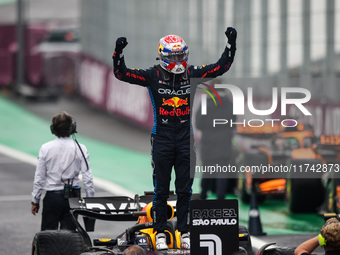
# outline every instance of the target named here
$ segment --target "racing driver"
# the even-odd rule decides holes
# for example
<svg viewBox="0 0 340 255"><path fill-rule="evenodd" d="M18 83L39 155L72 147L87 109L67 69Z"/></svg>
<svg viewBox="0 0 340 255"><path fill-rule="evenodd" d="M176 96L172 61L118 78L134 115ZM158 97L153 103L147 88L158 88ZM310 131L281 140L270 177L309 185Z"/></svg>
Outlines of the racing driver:
<svg viewBox="0 0 340 255"><path fill-rule="evenodd" d="M181 235L181 248L190 250L189 217L189 205L193 180L190 176L190 158L194 153L190 145L190 131L191 127L190 114L190 78L214 78L223 74L228 71L234 59L236 48L237 31L233 27L228 27L225 33L229 40L219 60L214 64L198 66L188 65L189 48L183 39L176 35L168 35L160 39L158 46L158 54L160 63L146 70L126 68L123 51L128 43L126 37L121 37L116 40L116 46L113 56L113 62L114 74L117 79L133 84L143 86L148 89L154 112L154 124L151 136L151 147L154 191L153 206L153 227L156 232L156 250L168 250L165 233L167 218L167 200L169 196L171 173L173 166L176 175L175 186L177 197L177 227Z"/></svg>

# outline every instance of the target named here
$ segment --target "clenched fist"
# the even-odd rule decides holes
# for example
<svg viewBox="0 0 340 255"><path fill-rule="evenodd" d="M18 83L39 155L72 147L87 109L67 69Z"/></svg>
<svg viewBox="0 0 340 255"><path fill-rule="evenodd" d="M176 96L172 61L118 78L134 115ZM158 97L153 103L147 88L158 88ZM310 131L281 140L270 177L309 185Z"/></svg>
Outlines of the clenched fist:
<svg viewBox="0 0 340 255"><path fill-rule="evenodd" d="M126 37L119 37L116 41L116 51L120 51L120 52L125 48L128 43Z"/></svg>
<svg viewBox="0 0 340 255"><path fill-rule="evenodd" d="M229 44L234 45L236 41L237 36L237 32L235 28L231 27L228 27L225 33L228 39L228 43L231 43Z"/></svg>

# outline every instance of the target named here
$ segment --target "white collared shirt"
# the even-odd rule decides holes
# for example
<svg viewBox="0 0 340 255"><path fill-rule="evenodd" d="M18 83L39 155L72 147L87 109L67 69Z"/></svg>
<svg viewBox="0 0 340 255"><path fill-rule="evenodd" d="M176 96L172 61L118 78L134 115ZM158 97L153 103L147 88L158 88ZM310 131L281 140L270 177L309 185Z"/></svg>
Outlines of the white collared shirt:
<svg viewBox="0 0 340 255"><path fill-rule="evenodd" d="M90 167L88 170L86 165L85 160L78 146L74 140L69 137L57 138L42 145L40 149L34 180L32 196L32 202L39 203L43 190L50 191L63 190L64 184L73 181L72 186L79 186L79 174L81 171L84 185L87 197L93 197L95 192L94 188L92 175ZM89 166L89 156L86 147L80 143L80 145Z"/></svg>

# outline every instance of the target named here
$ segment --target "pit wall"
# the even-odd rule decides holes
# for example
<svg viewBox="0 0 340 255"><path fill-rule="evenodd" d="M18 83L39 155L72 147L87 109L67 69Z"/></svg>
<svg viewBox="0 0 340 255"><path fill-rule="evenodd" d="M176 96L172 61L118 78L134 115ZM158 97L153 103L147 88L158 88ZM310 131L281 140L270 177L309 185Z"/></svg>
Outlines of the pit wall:
<svg viewBox="0 0 340 255"><path fill-rule="evenodd" d="M39 44L45 37L47 33L46 27L39 25L24 26L25 45L24 52L24 78L26 82L32 86L37 87L41 85L43 77L42 76L43 62L42 55L35 52L35 46ZM0 88L9 87L14 86L16 71L16 57L18 46L16 40L16 26L13 24L2 24L0 27Z"/></svg>
<svg viewBox="0 0 340 255"><path fill-rule="evenodd" d="M145 128L151 129L153 122L153 111L148 92L146 88L129 84L122 82L115 78L112 68L90 57L82 55L79 66L79 88L78 90L81 96L88 100L90 104L98 108L113 114L126 118L130 121Z"/></svg>

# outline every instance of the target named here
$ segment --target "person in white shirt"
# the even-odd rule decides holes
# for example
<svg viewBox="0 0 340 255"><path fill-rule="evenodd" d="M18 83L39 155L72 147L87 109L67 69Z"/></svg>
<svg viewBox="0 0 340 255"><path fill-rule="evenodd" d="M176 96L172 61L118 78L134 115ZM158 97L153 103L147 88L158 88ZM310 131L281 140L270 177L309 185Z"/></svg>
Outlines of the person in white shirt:
<svg viewBox="0 0 340 255"><path fill-rule="evenodd" d="M46 194L43 200L43 205L41 230L54 229L66 229L75 230L75 225L72 220L68 200L69 197L80 197L79 174L81 172L84 185L87 197L93 197L95 193L93 182L92 173L89 164L89 158L87 149L83 144L79 144L76 139L73 140L70 136L76 132L76 124L73 120L72 116L65 112L57 114L52 118L51 131L57 138L42 145L40 149L34 180L32 196L32 204L31 211L34 216L38 213L40 200L43 190L45 190Z"/></svg>

